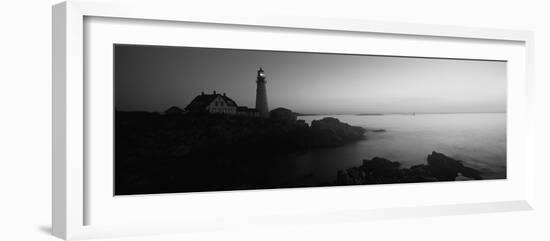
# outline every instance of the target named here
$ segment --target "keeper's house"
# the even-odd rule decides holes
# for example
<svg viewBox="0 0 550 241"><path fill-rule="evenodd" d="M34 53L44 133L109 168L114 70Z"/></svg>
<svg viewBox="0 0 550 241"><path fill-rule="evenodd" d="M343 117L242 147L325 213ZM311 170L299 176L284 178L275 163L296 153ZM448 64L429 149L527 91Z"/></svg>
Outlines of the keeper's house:
<svg viewBox="0 0 550 241"><path fill-rule="evenodd" d="M238 106L235 101L228 97L225 93L219 94L215 91L211 94L206 94L203 92L199 95L195 97L185 109L188 113L203 113L216 114L239 115L253 117L259 117L259 113L254 109L242 106Z"/></svg>

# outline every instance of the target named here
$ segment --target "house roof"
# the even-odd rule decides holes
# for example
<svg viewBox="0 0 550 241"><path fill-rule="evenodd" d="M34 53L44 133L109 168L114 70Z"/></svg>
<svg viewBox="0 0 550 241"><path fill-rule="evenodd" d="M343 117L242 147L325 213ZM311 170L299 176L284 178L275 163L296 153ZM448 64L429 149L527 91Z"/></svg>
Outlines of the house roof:
<svg viewBox="0 0 550 241"><path fill-rule="evenodd" d="M228 106L232 106L236 107L237 105L235 101L234 101L230 98L224 95L218 94L202 94L195 97L186 108L186 110L191 111L202 111L213 101L218 97L220 97L226 102Z"/></svg>

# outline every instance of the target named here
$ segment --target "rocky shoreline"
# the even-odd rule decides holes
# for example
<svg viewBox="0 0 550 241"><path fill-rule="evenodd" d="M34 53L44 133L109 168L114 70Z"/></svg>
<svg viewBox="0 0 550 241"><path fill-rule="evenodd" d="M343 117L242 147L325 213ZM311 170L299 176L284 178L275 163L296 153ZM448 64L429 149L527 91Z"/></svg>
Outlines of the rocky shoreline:
<svg viewBox="0 0 550 241"><path fill-rule="evenodd" d="M370 160L364 160L362 165L344 170L335 170L336 180L322 183L308 184L303 180L288 181L285 177L274 175L275 162L294 154L306 152L320 148L333 148L364 139L367 132L384 132L385 130L371 130L349 125L331 117L315 120L309 125L302 120L297 120L296 114L287 109L277 108L271 112L270 118L259 118L224 115L193 115L176 112L163 114L144 112L115 112L115 191L116 195L235 190L324 186L399 183L426 182L482 179L479 171L464 165L460 160L456 160L441 153L433 152L427 157L427 163L402 169L400 163L377 157Z"/></svg>
<svg viewBox="0 0 550 241"><path fill-rule="evenodd" d="M482 180L481 174L478 170L465 166L462 161L456 160L441 153L434 151L427 156L427 163L413 166L409 168L401 168L401 163L388 160L380 157L376 157L369 160L364 160L361 166L349 168L345 170L341 170L337 172L336 185L351 185L374 184L409 183L447 181L464 180Z"/></svg>
<svg viewBox="0 0 550 241"><path fill-rule="evenodd" d="M163 114L144 112L116 112L115 141L115 190L117 194L128 194L197 191L274 188L269 179L273 164L272 160L318 148L338 147L365 138L365 129L344 123L335 118L325 118L314 121L309 125L298 119L292 111L282 108L274 109L270 118L258 118L239 116L206 114L202 115L193 115L174 112Z"/></svg>

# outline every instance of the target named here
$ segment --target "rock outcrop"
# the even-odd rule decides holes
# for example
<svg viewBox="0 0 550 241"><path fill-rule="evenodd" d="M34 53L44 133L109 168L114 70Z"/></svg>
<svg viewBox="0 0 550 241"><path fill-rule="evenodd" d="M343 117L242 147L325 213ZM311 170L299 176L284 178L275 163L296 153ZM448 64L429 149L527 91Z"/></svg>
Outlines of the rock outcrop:
<svg viewBox="0 0 550 241"><path fill-rule="evenodd" d="M165 115L178 115L185 114L186 112L186 111L176 106L173 106L171 107L164 112Z"/></svg>
<svg viewBox="0 0 550 241"><path fill-rule="evenodd" d="M297 115L290 110L285 108L277 108L270 111L270 119L271 119L275 121L290 122L288 123L296 122L297 120Z"/></svg>
<svg viewBox="0 0 550 241"><path fill-rule="evenodd" d="M441 181L470 180L481 180L482 178L479 171L463 165L462 161L451 158L443 154L433 151L427 158L427 164L416 165L409 168L400 168L400 163L391 161L383 158L377 157L370 160L364 160L361 166L338 171L336 181L337 185L379 184L398 183L426 182Z"/></svg>
<svg viewBox="0 0 550 241"><path fill-rule="evenodd" d="M463 166L462 161L453 159L443 154L433 151L427 158L428 166L430 170L435 177L440 180L451 181L455 180L459 173L466 177L472 178L478 180L482 179L478 170Z"/></svg>
<svg viewBox="0 0 550 241"><path fill-rule="evenodd" d="M364 128L350 125L346 123L340 122L337 118L327 117L320 120L316 120L312 121L310 129L315 137L314 139L317 145L322 146L329 146L340 145L352 141L363 139L366 131Z"/></svg>

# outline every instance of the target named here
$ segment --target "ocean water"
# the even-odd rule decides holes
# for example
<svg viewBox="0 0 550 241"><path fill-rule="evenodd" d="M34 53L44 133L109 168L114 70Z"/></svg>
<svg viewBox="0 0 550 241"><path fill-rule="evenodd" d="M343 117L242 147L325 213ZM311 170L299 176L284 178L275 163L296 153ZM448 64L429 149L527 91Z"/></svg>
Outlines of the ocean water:
<svg viewBox="0 0 550 241"><path fill-rule="evenodd" d="M471 114L428 114L406 115L330 115L344 122L367 129L365 140L352 143L339 147L315 150L296 154L279 161L274 167L273 175L280 175L284 172L288 179L305 183L316 183L335 180L337 171L355 166L361 165L362 160L377 157L381 157L401 163L403 167L426 163L426 158L432 151L436 151L456 159L462 160L465 165L480 170L484 179L498 179L506 177L506 113L473 113ZM318 120L328 116L302 116L298 118L310 124L312 120ZM382 129L385 131L373 131Z"/></svg>

